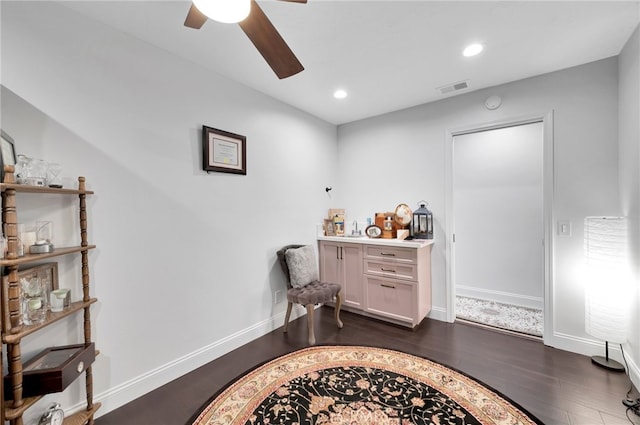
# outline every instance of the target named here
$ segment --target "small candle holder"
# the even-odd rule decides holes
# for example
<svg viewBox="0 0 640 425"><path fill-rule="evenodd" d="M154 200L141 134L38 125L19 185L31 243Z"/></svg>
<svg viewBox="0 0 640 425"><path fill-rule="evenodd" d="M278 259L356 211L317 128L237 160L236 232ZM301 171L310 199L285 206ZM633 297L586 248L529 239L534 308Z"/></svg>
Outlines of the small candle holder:
<svg viewBox="0 0 640 425"><path fill-rule="evenodd" d="M50 304L52 312L62 312L64 309L69 307L70 303L70 289L57 289L50 292Z"/></svg>
<svg viewBox="0 0 640 425"><path fill-rule="evenodd" d="M30 247L30 254L36 254L53 252L54 246L52 242L53 234L53 223L50 221L37 221L36 224L36 240L34 244Z"/></svg>
<svg viewBox="0 0 640 425"><path fill-rule="evenodd" d="M43 297L45 296L43 286L40 278L36 277L28 278L23 278L20 280L22 288L22 301L23 323L29 325L39 324L45 321L46 313L46 303Z"/></svg>

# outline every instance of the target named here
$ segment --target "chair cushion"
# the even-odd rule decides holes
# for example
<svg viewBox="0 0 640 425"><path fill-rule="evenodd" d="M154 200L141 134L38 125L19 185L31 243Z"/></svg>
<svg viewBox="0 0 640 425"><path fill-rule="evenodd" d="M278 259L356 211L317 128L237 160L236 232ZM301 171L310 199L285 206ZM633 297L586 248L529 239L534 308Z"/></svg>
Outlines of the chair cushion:
<svg viewBox="0 0 640 425"><path fill-rule="evenodd" d="M293 249L289 249L285 252L286 262L288 266L291 285L294 288L300 288L319 279L319 275L315 252L311 245L305 245L305 246Z"/></svg>
<svg viewBox="0 0 640 425"><path fill-rule="evenodd" d="M324 303L333 301L341 288L340 284L315 281L300 288L292 288L287 291L287 299L289 302L301 304L303 305Z"/></svg>

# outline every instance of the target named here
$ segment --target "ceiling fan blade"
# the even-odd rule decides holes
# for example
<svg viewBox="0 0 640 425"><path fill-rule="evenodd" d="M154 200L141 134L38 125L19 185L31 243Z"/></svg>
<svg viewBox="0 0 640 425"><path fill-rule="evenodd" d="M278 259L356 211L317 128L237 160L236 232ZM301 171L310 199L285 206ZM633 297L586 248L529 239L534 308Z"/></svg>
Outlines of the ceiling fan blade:
<svg viewBox="0 0 640 425"><path fill-rule="evenodd" d="M286 78L301 72L304 68L301 64L263 11L258 5L255 0L251 0L251 11L248 17L239 23L239 25L258 50L269 65L280 79Z"/></svg>
<svg viewBox="0 0 640 425"><path fill-rule="evenodd" d="M305 3L306 5L307 1L308 0L279 0L282 1L292 2L299 3Z"/></svg>
<svg viewBox="0 0 640 425"><path fill-rule="evenodd" d="M201 12L192 4L186 17L184 24L185 26L196 29L200 29L207 20L208 18Z"/></svg>

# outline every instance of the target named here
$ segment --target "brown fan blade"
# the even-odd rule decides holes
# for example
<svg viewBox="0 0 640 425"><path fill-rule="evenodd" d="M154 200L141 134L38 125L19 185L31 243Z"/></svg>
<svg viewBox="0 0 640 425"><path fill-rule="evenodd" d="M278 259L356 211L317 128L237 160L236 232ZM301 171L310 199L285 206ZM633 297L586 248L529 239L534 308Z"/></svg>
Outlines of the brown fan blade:
<svg viewBox="0 0 640 425"><path fill-rule="evenodd" d="M192 4L190 8L184 23L185 26L196 29L200 29L207 20L208 18L201 12Z"/></svg>
<svg viewBox="0 0 640 425"><path fill-rule="evenodd" d="M301 72L304 68L301 64L263 11L258 5L255 0L251 0L251 11L248 17L239 23L239 25L278 77L280 79L286 78Z"/></svg>

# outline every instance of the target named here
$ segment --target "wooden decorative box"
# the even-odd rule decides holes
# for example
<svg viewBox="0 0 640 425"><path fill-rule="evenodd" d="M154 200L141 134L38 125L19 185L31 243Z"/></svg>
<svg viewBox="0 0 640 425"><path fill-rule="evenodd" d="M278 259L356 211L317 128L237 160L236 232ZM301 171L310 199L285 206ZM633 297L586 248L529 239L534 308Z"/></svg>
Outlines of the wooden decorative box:
<svg viewBox="0 0 640 425"><path fill-rule="evenodd" d="M30 397L52 393L61 392L83 373L93 362L95 358L95 346L93 342L87 345L83 344L54 347L49 348L41 352L32 359L23 364L23 397ZM4 389L5 399L12 400L13 394L10 376L6 375L4 379Z"/></svg>

